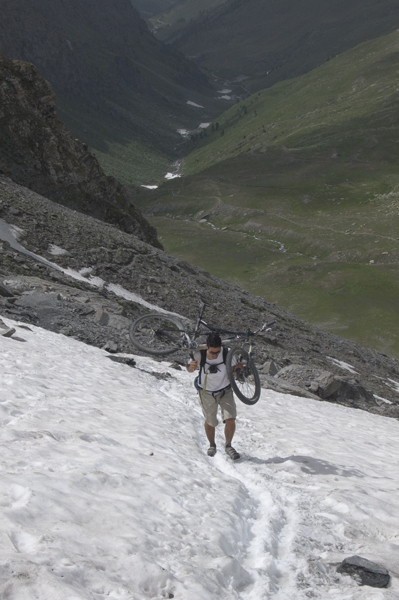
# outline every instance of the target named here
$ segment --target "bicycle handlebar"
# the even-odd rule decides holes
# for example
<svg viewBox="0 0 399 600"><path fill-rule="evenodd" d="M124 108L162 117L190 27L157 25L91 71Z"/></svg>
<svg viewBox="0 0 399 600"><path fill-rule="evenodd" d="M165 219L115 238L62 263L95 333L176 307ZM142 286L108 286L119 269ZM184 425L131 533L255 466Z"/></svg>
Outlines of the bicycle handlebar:
<svg viewBox="0 0 399 600"><path fill-rule="evenodd" d="M248 330L244 332L225 330L227 329L217 328L206 324L207 327L210 328L216 332L222 334L232 335L238 337L251 337L257 335L262 332L267 330L277 321L273 321L268 323L264 323L260 328L252 332L248 328Z"/></svg>
<svg viewBox="0 0 399 600"><path fill-rule="evenodd" d="M205 325L208 329L217 333L236 336L237 337L248 337L254 336L264 331L267 331L276 321L274 320L264 324L259 328L252 333L249 329L245 332L233 331L228 330L210 325L204 321L202 321L202 317L204 313L206 307L209 306L215 309L217 308L211 304L200 297L200 299L203 304L199 317L197 324L198 329L201 324Z"/></svg>

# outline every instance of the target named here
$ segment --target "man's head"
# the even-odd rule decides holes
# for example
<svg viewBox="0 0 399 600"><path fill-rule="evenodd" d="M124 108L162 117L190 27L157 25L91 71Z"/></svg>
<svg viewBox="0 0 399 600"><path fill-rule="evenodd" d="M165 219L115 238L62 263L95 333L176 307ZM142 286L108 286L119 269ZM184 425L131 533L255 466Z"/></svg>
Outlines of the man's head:
<svg viewBox="0 0 399 600"><path fill-rule="evenodd" d="M208 349L207 351L208 355L212 355L215 359L216 358L220 352L222 344L222 341L218 333L210 333L207 338L207 345Z"/></svg>

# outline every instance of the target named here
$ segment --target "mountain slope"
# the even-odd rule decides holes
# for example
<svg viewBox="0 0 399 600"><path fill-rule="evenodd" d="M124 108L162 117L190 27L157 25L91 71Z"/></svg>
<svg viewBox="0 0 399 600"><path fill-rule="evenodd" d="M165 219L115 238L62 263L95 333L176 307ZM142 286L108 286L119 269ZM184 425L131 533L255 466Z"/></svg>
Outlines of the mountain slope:
<svg viewBox="0 0 399 600"><path fill-rule="evenodd" d="M188 175L184 180L172 182L155 192L138 197L139 204L157 227L167 250L275 302L294 313L324 328L386 352L399 353L397 298L399 291L398 194L399 184L398 171L399 99L397 89L399 34L396 33L365 43L300 78L280 83L249 98L228 111L192 145L198 148L184 160L183 171Z"/></svg>
<svg viewBox="0 0 399 600"><path fill-rule="evenodd" d="M198 150L193 150L184 160L184 174L199 172L220 162L250 152L264 152L272 148L286 148L298 155L314 152L328 153L336 148L340 160L351 160L364 161L396 160L397 154L394 142L398 98L397 87L397 72L399 65L399 35L397 31L392 34L363 44L301 77L276 84L273 88L260 91L218 117L218 129L207 127L207 136L196 140L193 146L198 146ZM366 143L372 129L377 137L373 142Z"/></svg>
<svg viewBox="0 0 399 600"><path fill-rule="evenodd" d="M237 0L227 3L185 29L174 45L205 68L223 78L232 80L240 76L248 77L243 86L252 91L271 86L278 81L302 74L363 41L391 32L399 27L399 14L396 0L353 0L349 2L342 0L332 0L326 3L315 0Z"/></svg>
<svg viewBox="0 0 399 600"><path fill-rule="evenodd" d="M189 99L202 105L210 89L206 79L196 67L175 50L165 46L153 37L144 22L128 0L73 0L66 2L59 0L38 0L33 4L25 0L0 0L0 48L7 57L32 62L52 85L58 97L60 116L72 132L98 152L100 157L104 154L116 155L126 176L138 180L134 175L134 159L147 151L150 159L158 160L155 170L163 171L174 153L174 146L179 143L180 136L176 132L177 128L199 123L198 109L186 103Z"/></svg>
<svg viewBox="0 0 399 600"><path fill-rule="evenodd" d="M275 321L272 329L256 337L254 358L262 371L260 375L263 386L276 390L312 398L319 398L395 418L399 417L399 402L396 383L399 379L399 364L397 360L325 332L285 312L269 302L170 255L110 225L59 205L0 176L0 312L7 317L47 328L114 352L131 352L129 329L132 320L149 311L170 311L192 321L196 320L201 297L207 299L206 320L216 326L243 331L257 328L265 322ZM273 361L279 370L279 379L267 376L267 361ZM173 355L172 359L186 364L187 349ZM332 378L334 385L328 390L320 382L319 376ZM217 238L216 234L211 249L216 257ZM313 386L310 393L308 383Z"/></svg>
<svg viewBox="0 0 399 600"><path fill-rule="evenodd" d="M72 137L56 116L56 107L55 96L48 82L43 79L37 69L29 63L4 58L0 51L0 173L27 187L69 207L117 225L123 230L133 234L150 243L160 246L155 230L143 217L141 213L133 204L125 188L115 179L105 175L95 157L88 151L88 147Z"/></svg>
<svg viewBox="0 0 399 600"><path fill-rule="evenodd" d="M203 18L208 12L226 2L228 0L180 0L166 10L155 15L150 20L157 38L168 41L172 41L179 36L180 31L199 18Z"/></svg>

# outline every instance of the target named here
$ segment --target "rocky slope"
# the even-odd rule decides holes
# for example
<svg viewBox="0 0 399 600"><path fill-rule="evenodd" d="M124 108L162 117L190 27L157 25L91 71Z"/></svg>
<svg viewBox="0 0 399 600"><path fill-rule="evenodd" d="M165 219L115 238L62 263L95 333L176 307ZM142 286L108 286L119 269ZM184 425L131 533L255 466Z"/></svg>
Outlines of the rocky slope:
<svg viewBox="0 0 399 600"><path fill-rule="evenodd" d="M141 213L133 204L125 188L115 179L104 174L96 158L89 152L88 147L72 137L57 117L55 97L50 85L43 79L37 69L29 63L6 59L0 52L0 172L21 184L69 207L117 225L126 232L132 233L147 242L159 246L155 230L144 218Z"/></svg>
<svg viewBox="0 0 399 600"><path fill-rule="evenodd" d="M139 295L143 300L191 319L195 318L201 296L212 304L207 313L209 322L231 328L254 328L267 321L276 320L271 331L259 337L256 347L256 362L260 368L263 385L281 391L334 402L399 419L399 362L385 355L323 332L285 312L261 298L252 296L240 288L226 283L197 268L92 217L80 215L2 177L0 181L0 239L6 240L11 226L21 245L16 251L8 241L0 242L0 315L44 327L108 349L113 353L114 359L124 360L122 353L134 353L128 334L130 321L149 310L131 294ZM15 334L4 326L0 333L23 339L23 328ZM181 353L170 359L181 363L188 357ZM42 257L40 261L26 251Z"/></svg>

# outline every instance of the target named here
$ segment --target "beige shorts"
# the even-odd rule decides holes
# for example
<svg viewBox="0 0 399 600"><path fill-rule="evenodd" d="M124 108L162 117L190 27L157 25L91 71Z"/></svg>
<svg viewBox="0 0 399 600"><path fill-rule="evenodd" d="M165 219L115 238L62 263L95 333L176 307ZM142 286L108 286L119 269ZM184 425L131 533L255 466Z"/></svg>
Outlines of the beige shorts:
<svg viewBox="0 0 399 600"><path fill-rule="evenodd" d="M221 409L221 417L223 422L230 418L236 418L236 413L237 415L235 400L231 389L228 389L223 392L220 392L215 398L211 393L203 392L199 392L199 402L203 412L204 417L207 423L215 428L218 424L217 413L219 405Z"/></svg>

